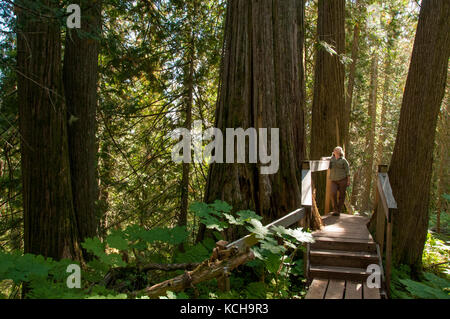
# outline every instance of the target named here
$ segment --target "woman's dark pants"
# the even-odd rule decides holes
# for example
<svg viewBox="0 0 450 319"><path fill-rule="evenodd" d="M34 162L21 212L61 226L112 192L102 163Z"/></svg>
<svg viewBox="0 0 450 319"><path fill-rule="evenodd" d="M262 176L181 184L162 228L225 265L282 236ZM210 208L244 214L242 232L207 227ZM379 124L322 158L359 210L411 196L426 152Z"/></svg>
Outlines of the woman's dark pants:
<svg viewBox="0 0 450 319"><path fill-rule="evenodd" d="M343 210L345 198L345 194L347 186L347 177L343 179L338 181L332 181L331 186L332 200L333 208L333 212L343 213ZM337 193L339 190L339 198L337 198Z"/></svg>

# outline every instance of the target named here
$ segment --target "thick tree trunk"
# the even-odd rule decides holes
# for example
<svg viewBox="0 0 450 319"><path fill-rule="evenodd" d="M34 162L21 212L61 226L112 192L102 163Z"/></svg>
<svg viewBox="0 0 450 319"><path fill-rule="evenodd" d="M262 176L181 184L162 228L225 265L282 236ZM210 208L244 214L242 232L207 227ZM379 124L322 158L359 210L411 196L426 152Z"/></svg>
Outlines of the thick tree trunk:
<svg viewBox="0 0 450 319"><path fill-rule="evenodd" d="M370 89L369 98L368 113L370 121L370 126L367 133L367 142L366 163L364 172L365 178L364 190L362 198L362 206L364 211L370 210L371 205L370 200L370 196L372 189L372 178L374 174L374 170L373 166L374 162L375 138L376 116L377 101L378 87L378 57L375 52L372 59L371 70L371 74Z"/></svg>
<svg viewBox="0 0 450 319"><path fill-rule="evenodd" d="M312 113L311 144L311 159L319 159L325 156L330 156L334 148L338 145L343 145L347 139L348 128L346 123L345 108L344 78L345 74L344 65L341 63L339 55L345 53L345 0L339 0L329 1L323 0L319 0L318 5L318 21L317 26L318 40L323 43L324 42L333 47L337 54L332 54L321 45L317 48L315 70L314 93ZM319 210L323 212L324 208L326 177L324 173L320 173L313 176L317 191L316 198Z"/></svg>
<svg viewBox="0 0 450 319"><path fill-rule="evenodd" d="M267 1L231 0L228 3L225 33L225 47L220 86L216 112L216 126L224 132L226 128L267 128L270 135L271 128L279 128L279 168L276 173L269 175L261 174L262 164L238 164L214 163L210 165L205 201L210 202L219 199L229 202L235 209L252 209L262 216L265 222L272 221L301 206L301 165L304 155L303 75L302 59L303 37L303 18L304 2L297 0ZM268 154L272 154L269 135L267 142ZM227 138L224 133L224 146ZM203 236L201 229L199 237Z"/></svg>
<svg viewBox="0 0 450 319"><path fill-rule="evenodd" d="M432 0L424 0L421 5L421 9L411 61L402 104L398 132L389 172L389 176L394 196L397 202L399 211L394 220L393 237L393 254L394 262L410 265L417 273L421 268L421 261L424 244L426 239L429 213L430 188L434 143L437 121L439 110L445 90L448 62L450 51L450 18L450 1Z"/></svg>
<svg viewBox="0 0 450 319"><path fill-rule="evenodd" d="M387 52L385 57L384 78L383 90L382 105L379 128L380 128L378 139L377 148L375 154L377 157L377 164L382 164L385 159L383 152L384 152L384 145L386 138L385 130L386 116L388 110L389 104L388 100L389 100L390 81L391 63L390 52Z"/></svg>
<svg viewBox="0 0 450 319"><path fill-rule="evenodd" d="M348 137L345 141L345 147L346 155L350 155L350 143L349 128L351 109L352 105L354 88L355 80L356 66L358 58L359 52L359 41L360 31L359 22L357 21L354 26L353 33L353 37L351 53L351 57L352 61L349 68L348 80L346 96L345 103L345 122L344 129L347 130L345 134ZM357 10L359 5L359 0L357 0L355 4Z"/></svg>
<svg viewBox="0 0 450 319"><path fill-rule="evenodd" d="M447 87L447 98L445 104L445 106L441 112L440 117L441 115L439 126L438 144L439 146L439 170L437 175L438 183L437 194L438 200L436 208L436 230L439 234L441 231L441 212L448 213L447 208L447 200L444 200L443 195L445 191L449 189L448 168L449 168L448 157L448 151L450 144L450 130L448 126L449 114L449 91Z"/></svg>
<svg viewBox="0 0 450 319"><path fill-rule="evenodd" d="M99 225L100 217L95 203L99 198L97 174L97 152L96 131L97 125L96 121L98 66L99 40L101 25L101 0L83 0L80 4L82 14L81 29L69 29L66 36L64 57L63 78L67 109L68 124L68 134L73 203L78 225L79 237L80 241L96 236Z"/></svg>
<svg viewBox="0 0 450 319"><path fill-rule="evenodd" d="M57 259L64 258L80 259L81 255L78 243L77 223L73 208L67 135L67 122L61 75L61 43L59 21L46 17L51 14L49 10L44 10L40 5L35 8L43 14L38 17L28 11L17 8L18 24L17 40L18 86L20 128L21 140L21 158L24 216L24 238L25 252L39 254ZM55 9L55 1L46 0L38 3Z"/></svg>

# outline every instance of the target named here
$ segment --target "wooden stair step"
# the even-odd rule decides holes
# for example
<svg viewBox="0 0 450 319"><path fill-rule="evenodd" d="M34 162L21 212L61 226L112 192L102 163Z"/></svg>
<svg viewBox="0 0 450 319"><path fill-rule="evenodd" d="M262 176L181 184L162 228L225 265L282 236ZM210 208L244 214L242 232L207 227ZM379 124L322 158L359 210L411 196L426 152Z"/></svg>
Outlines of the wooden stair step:
<svg viewBox="0 0 450 319"><path fill-rule="evenodd" d="M319 265L339 266L343 267L366 268L371 264L378 264L378 255L370 252L352 251L331 250L319 249L311 249L310 252L310 260L312 264Z"/></svg>
<svg viewBox="0 0 450 319"><path fill-rule="evenodd" d="M366 280L369 275L364 268L343 267L335 266L311 265L309 270L311 278L321 278L334 279L355 280Z"/></svg>
<svg viewBox="0 0 450 319"><path fill-rule="evenodd" d="M324 237L320 236L321 237L314 237L315 242L310 244L311 250L322 249L332 250L351 251L361 251L373 253L376 253L376 243L372 240L351 239L345 238L328 237Z"/></svg>

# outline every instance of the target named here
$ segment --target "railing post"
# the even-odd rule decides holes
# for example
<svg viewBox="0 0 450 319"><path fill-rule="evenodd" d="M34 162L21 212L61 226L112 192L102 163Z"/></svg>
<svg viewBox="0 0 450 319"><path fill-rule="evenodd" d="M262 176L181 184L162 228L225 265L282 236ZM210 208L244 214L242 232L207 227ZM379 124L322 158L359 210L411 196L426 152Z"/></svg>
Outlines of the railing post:
<svg viewBox="0 0 450 319"><path fill-rule="evenodd" d="M378 243L380 247L380 251L381 257L382 257L384 253L384 249L385 227L385 214L384 209L379 197L380 197L378 187L376 187L376 196L374 208L376 209L376 240ZM378 175L377 178L378 180Z"/></svg>
<svg viewBox="0 0 450 319"><path fill-rule="evenodd" d="M390 291L391 275L392 255L392 223L393 215L391 211L389 214L390 219L387 224L386 248L386 285L388 297L390 297Z"/></svg>
<svg viewBox="0 0 450 319"><path fill-rule="evenodd" d="M331 184L330 173L330 169L327 170L326 180L326 184L325 203L325 209L324 214L327 215L330 211L331 192Z"/></svg>

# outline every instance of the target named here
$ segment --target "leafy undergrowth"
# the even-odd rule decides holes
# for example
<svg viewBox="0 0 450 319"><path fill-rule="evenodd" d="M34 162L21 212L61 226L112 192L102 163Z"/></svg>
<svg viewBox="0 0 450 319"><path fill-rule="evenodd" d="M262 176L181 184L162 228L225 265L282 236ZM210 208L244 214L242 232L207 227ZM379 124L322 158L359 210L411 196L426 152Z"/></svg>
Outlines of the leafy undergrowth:
<svg viewBox="0 0 450 319"><path fill-rule="evenodd" d="M103 241L98 238L87 239L81 246L95 257L81 268L81 288L67 288L71 273L66 272L70 264L80 264L68 259L56 261L50 258L17 252L0 252L0 298L20 298L23 283L28 290L26 298L116 298L121 299L130 298L132 293L183 273L183 270L173 271L150 270L142 272L142 267L149 263L165 264L180 263L197 263L209 258L215 245L215 241L223 238L224 231L231 227L240 228L253 233L261 242L252 249L256 258L232 272L230 278L231 290L227 292L219 292L216 280L205 282L179 293L168 292L163 298L206 298L213 299L222 298L301 298L305 293L305 282L302 257L303 243L312 241L312 235L300 229L287 229L283 227L274 227L268 231L261 223L261 217L248 210L233 213L230 205L218 200L212 204L196 203L191 204L191 210L206 227L212 231L215 240L209 238L198 244L188 244L189 234L185 227L145 229L136 225L129 226L123 230L114 230ZM177 247L184 242L184 252L180 252ZM149 298L142 294L138 294L136 298Z"/></svg>
<svg viewBox="0 0 450 319"><path fill-rule="evenodd" d="M429 231L424 249L422 260L424 269L422 281L418 281L411 279L411 272L408 266L403 265L392 270L392 283L391 292L393 298L410 299L450 299L450 270L449 259L450 245L447 243L437 238L433 232Z"/></svg>

